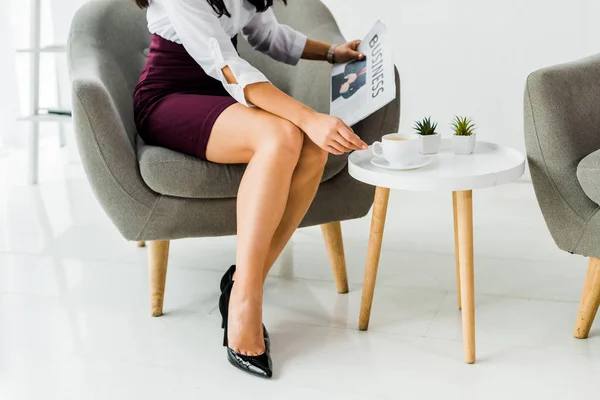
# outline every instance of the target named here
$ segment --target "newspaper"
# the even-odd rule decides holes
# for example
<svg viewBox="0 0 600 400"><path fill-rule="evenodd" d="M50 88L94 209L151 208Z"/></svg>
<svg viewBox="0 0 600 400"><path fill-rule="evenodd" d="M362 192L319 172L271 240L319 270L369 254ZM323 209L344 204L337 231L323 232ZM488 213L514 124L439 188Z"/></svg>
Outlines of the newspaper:
<svg viewBox="0 0 600 400"><path fill-rule="evenodd" d="M396 96L396 86L393 59L389 37L385 25L378 20L373 28L359 46L358 50L366 56L363 60L335 65L332 70L331 81L331 101L330 114L340 118L347 124L351 126L364 119L394 100Z"/></svg>

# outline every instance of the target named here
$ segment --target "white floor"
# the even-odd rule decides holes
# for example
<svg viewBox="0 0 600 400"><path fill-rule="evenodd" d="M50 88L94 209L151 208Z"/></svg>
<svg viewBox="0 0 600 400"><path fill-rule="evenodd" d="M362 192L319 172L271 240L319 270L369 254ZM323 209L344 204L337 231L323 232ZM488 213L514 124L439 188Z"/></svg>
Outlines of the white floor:
<svg viewBox="0 0 600 400"><path fill-rule="evenodd" d="M123 240L99 208L79 164L69 161L68 152L56 150L56 137L44 137L41 182L37 188L25 185L25 154L19 151L0 157L0 400L49 399L306 399L564 399L597 397L600 374L600 323L596 324L589 340L574 340L572 332L587 260L558 251L548 234L529 182L474 193L477 324L477 365L462 363L461 318L457 310L450 194L392 193L370 331L366 333L356 330L370 218L343 223L351 294L337 295L318 227L299 231L278 264L266 287L265 322L272 334L275 377L271 382L249 377L228 366L222 346L217 304L218 280L234 258L235 238L181 240L172 244L164 318L149 318L146 252Z"/></svg>

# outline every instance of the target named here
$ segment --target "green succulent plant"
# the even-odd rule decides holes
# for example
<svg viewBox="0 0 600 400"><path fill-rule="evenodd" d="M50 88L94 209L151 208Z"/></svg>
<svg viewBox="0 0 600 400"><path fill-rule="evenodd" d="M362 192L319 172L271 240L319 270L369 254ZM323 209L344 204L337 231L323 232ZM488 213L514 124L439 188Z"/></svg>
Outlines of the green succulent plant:
<svg viewBox="0 0 600 400"><path fill-rule="evenodd" d="M451 125L453 129L456 136L473 136L475 129L475 124L473 123L471 118L465 117L459 117L457 115Z"/></svg>
<svg viewBox="0 0 600 400"><path fill-rule="evenodd" d="M433 135L437 134L436 130L437 126L437 123L433 122L432 122L430 117L426 117L428 118L425 118L421 121L416 121L414 126L413 129L420 135L426 136Z"/></svg>

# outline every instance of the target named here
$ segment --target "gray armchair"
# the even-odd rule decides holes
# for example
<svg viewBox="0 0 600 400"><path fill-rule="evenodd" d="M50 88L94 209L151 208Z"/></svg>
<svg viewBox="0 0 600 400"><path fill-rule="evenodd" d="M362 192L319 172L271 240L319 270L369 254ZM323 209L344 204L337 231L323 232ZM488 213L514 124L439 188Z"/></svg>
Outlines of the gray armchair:
<svg viewBox="0 0 600 400"><path fill-rule="evenodd" d="M600 54L579 61L543 69L533 73L527 80L525 99L525 136L531 174L537 198L548 227L558 247L564 251L585 256L590 258L574 334L578 338L587 338L600 303L600 198Z"/></svg>
<svg viewBox="0 0 600 400"><path fill-rule="evenodd" d="M165 149L146 145L138 136L134 124L132 100L133 91L145 62L145 53L150 41L144 13L127 0L92 0L84 5L74 17L68 44L68 55L72 86L74 122L77 142L83 165L95 194L107 214L125 238L134 241L149 241L152 315L159 317L162 313L168 255L170 239L231 235L236 233L236 192L245 167L238 165L217 165ZM339 292L348 292L340 221L364 217L373 203L374 188L351 179L347 171L347 157L330 157L319 192L301 226L322 225ZM278 63L253 51L242 39L239 46L241 55L263 71L279 88L321 112L329 112L329 66L325 63L302 61L296 68ZM277 6L276 11L279 20L313 37L330 42L340 43L345 41L328 9L318 0L291 1L289 7ZM365 141L372 142L384 134L397 131L399 122L399 77L396 71L398 99L353 128Z"/></svg>

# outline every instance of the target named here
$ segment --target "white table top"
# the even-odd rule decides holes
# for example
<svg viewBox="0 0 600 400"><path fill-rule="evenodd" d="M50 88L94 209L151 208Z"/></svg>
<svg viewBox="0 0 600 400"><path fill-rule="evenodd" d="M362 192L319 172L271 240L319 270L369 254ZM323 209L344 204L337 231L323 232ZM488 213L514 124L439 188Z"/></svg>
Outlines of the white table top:
<svg viewBox="0 0 600 400"><path fill-rule="evenodd" d="M440 153L428 156L432 158L432 163L419 169L403 171L396 171L380 168L371 164L372 155L370 150L358 151L351 154L349 158L349 172L352 177L360 181L371 185L393 189L413 191L431 191L436 190L457 191L487 188L508 183L517 180L525 173L525 156L519 152L509 147L487 142L477 142L473 154L469 155L454 155L451 150L451 144L450 139L443 139Z"/></svg>

